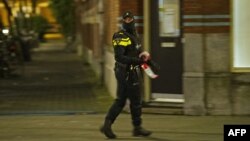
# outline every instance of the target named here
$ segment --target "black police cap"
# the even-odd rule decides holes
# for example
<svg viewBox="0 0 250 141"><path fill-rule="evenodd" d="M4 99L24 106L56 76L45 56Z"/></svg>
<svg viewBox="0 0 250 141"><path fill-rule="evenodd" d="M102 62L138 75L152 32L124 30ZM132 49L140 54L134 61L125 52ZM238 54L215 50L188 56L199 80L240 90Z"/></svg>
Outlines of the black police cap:
<svg viewBox="0 0 250 141"><path fill-rule="evenodd" d="M134 16L132 12L128 11L126 11L127 12L124 12L122 17L124 18L122 19L128 18L126 17L134 18Z"/></svg>

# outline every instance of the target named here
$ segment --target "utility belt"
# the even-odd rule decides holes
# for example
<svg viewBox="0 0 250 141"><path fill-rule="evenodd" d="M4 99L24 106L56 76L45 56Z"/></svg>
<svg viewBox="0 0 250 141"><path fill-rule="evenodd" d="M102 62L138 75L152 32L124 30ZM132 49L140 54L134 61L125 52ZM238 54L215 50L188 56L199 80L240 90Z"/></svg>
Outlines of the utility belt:
<svg viewBox="0 0 250 141"><path fill-rule="evenodd" d="M115 67L124 68L122 69L127 69L128 65L126 64L121 63L119 62L115 62Z"/></svg>
<svg viewBox="0 0 250 141"><path fill-rule="evenodd" d="M140 81L142 81L142 77L140 65L128 65L118 62L116 62L115 65L117 67L124 69L126 73L126 81L133 85L139 85Z"/></svg>
<svg viewBox="0 0 250 141"><path fill-rule="evenodd" d="M140 65L129 65L118 62L115 62L115 66L118 67L120 67L127 70L128 71L139 69L140 69Z"/></svg>

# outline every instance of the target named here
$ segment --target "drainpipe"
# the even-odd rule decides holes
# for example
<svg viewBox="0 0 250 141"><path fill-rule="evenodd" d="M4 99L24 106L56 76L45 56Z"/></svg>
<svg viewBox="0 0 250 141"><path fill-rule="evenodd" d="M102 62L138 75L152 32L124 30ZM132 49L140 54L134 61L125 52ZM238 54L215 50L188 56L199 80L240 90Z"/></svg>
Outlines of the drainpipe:
<svg viewBox="0 0 250 141"><path fill-rule="evenodd" d="M104 32L103 27L104 26L103 19L104 10L103 5L103 0L99 0L98 3L98 14L99 20L98 18L99 22L99 28L100 34L99 32L100 40L100 44L99 44L100 46L99 47L101 52L100 67L100 81L102 86L104 86L105 82L104 83L105 79L104 81L105 69L105 50L103 46L104 42L103 41Z"/></svg>
<svg viewBox="0 0 250 141"><path fill-rule="evenodd" d="M144 25L143 30L143 39L144 49L150 52L150 0L146 0L144 1L143 16L144 17L143 20ZM149 102L151 97L151 82L149 78L144 76L144 102Z"/></svg>

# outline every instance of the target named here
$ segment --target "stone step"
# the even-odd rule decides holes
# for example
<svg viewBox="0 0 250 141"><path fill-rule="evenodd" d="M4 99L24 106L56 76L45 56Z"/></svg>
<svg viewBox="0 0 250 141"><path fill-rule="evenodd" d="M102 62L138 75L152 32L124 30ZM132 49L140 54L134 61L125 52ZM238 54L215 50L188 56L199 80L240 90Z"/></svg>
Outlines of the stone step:
<svg viewBox="0 0 250 141"><path fill-rule="evenodd" d="M142 112L145 114L158 114L175 115L182 115L184 114L183 109L183 103L179 103L163 102L157 102L151 101L153 102L144 103L143 105ZM129 113L130 113L129 105L124 108L124 112Z"/></svg>
<svg viewBox="0 0 250 141"><path fill-rule="evenodd" d="M151 107L146 107L148 108L143 108L142 111L143 113L148 114L159 114L174 115L183 115L183 109L181 108L167 108Z"/></svg>

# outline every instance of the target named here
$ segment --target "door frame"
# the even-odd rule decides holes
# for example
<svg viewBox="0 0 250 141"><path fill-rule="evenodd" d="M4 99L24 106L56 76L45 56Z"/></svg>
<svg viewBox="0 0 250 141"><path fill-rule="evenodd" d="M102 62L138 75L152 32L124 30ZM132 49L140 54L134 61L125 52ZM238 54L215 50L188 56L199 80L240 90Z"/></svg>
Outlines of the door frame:
<svg viewBox="0 0 250 141"><path fill-rule="evenodd" d="M181 95L171 94L156 94L152 93L151 86L151 80L146 75L144 78L144 101L147 102L153 101L160 102L169 102L180 103L184 103L184 91ZM145 0L143 4L144 8L143 13L144 18L143 19L144 24L143 33L143 39L144 49L147 51L151 52L151 19L151 0ZM180 0L180 4L182 8L182 5L183 1L181 0ZM182 23L182 19L180 18L180 23ZM180 12L180 16L182 15L182 12ZM183 35L182 32L181 34ZM183 62L184 64L184 61Z"/></svg>

